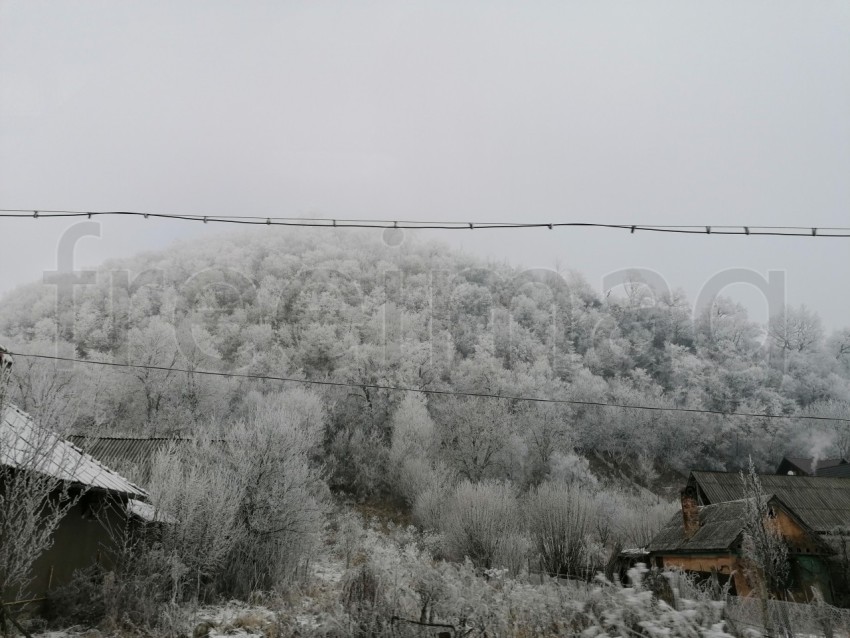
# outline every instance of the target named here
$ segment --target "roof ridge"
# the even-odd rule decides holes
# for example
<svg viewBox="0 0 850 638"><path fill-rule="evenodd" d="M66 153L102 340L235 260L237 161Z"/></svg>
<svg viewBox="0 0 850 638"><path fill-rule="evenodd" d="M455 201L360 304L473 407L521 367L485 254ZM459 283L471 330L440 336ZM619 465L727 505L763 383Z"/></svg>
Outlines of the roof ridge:
<svg viewBox="0 0 850 638"><path fill-rule="evenodd" d="M835 479L840 477L796 474L757 473L758 478L766 478L780 477L783 479L806 479L810 480L815 479ZM734 475L738 475L744 470L734 471L706 470L691 470L691 474L697 473L704 474Z"/></svg>

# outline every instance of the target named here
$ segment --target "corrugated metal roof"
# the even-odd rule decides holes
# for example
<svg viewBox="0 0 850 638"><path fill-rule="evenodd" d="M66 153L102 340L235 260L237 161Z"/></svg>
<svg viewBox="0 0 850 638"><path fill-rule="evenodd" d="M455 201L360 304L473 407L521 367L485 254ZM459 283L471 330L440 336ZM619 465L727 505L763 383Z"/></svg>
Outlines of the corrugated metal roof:
<svg viewBox="0 0 850 638"><path fill-rule="evenodd" d="M817 472L817 476L822 477L839 477L850 478L850 464L846 463L825 468L818 468Z"/></svg>
<svg viewBox="0 0 850 638"><path fill-rule="evenodd" d="M839 527L850 528L850 480L844 478L817 476L779 475L759 475L764 491L777 497L809 527L819 533L828 533ZM738 473L693 471L690 480L696 482L702 498L702 502L707 505L739 500L745 496L742 481Z"/></svg>
<svg viewBox="0 0 850 638"><path fill-rule="evenodd" d="M116 468L134 479L144 484L150 480L151 463L157 452L170 442L175 440L164 438L132 438L110 437L92 437L73 435L68 439L105 464Z"/></svg>
<svg viewBox="0 0 850 638"><path fill-rule="evenodd" d="M71 442L35 424L30 416L13 405L8 405L0 423L0 464L17 468L26 467L61 480L141 498L147 497L147 492L84 452Z"/></svg>
<svg viewBox="0 0 850 638"><path fill-rule="evenodd" d="M816 474L821 475L821 471L826 468L834 467L846 463L844 459L840 458L820 459L815 464L815 459L810 457L784 457L784 460L795 466L807 475L812 475Z"/></svg>
<svg viewBox="0 0 850 638"><path fill-rule="evenodd" d="M734 501L700 507L699 512L700 529L689 539L685 539L683 519L681 511L676 513L653 539L646 549L651 552L692 552L725 551L733 546L742 532L744 526L746 502L742 500Z"/></svg>
<svg viewBox="0 0 850 638"><path fill-rule="evenodd" d="M153 459L159 451L169 445L185 446L195 443L194 439L184 438L130 437L95 437L80 435L71 435L68 439L105 464L117 469L134 480L146 485L150 480Z"/></svg>

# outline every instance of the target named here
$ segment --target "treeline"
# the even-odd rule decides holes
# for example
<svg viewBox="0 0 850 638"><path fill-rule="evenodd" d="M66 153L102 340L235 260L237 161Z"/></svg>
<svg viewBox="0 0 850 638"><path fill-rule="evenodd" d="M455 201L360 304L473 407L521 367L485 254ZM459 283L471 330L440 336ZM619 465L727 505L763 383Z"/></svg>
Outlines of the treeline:
<svg viewBox="0 0 850 638"><path fill-rule="evenodd" d="M850 416L850 329L826 336L817 316L804 308L790 308L767 327L753 323L743 308L722 297L695 319L687 300L680 292L657 294L635 277L625 283L622 295L599 296L577 273L545 271L524 272L502 264L486 264L430 243L388 247L370 235L343 232L322 234L290 232L224 236L103 265L94 284L69 286L59 296L55 285L34 284L7 295L0 306L0 334L7 347L45 354L188 369L190 373L126 368L64 367L21 357L16 363L16 399L24 409L45 413L58 396L75 404L75 430L105 434L167 435L224 430L247 415L249 392L279 392L281 382L202 376L192 370L215 370L349 383L356 387L315 389L327 413L320 452L331 469L331 485L365 495L387 490L395 422L414 409L409 393L371 387L390 386L504 395L569 398L581 401L773 414L784 418L768 419L439 396L427 396L414 416L431 428L429 459L437 459L454 475L472 482L507 479L527 489L580 463L575 450L596 450L638 461L649 481L659 468L740 468L748 456L769 467L785 452L850 455L850 430L837 421L801 422L793 418L804 413L833 417Z"/></svg>

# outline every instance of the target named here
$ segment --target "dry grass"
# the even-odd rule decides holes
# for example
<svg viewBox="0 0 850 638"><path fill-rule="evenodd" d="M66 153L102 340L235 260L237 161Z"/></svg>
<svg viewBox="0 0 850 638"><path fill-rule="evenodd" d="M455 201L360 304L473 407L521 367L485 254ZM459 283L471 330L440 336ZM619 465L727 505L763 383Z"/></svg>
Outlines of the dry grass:
<svg viewBox="0 0 850 638"><path fill-rule="evenodd" d="M354 508L365 520L374 519L379 525L382 532L387 533L391 527L407 527L413 524L412 514L409 508L403 506L397 503L385 501L367 501L363 503L354 505Z"/></svg>
<svg viewBox="0 0 850 638"><path fill-rule="evenodd" d="M279 624L274 614L257 610L248 610L240 613L231 620L225 623L215 631L219 633L228 634L236 634L240 632L244 632L248 634L261 635L267 638L277 638L281 635Z"/></svg>

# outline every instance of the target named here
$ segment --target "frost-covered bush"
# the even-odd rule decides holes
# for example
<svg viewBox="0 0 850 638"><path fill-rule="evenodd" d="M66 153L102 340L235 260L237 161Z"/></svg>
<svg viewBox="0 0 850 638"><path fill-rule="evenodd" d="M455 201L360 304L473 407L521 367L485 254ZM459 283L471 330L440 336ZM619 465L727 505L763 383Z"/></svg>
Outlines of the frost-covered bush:
<svg viewBox="0 0 850 638"><path fill-rule="evenodd" d="M113 594L118 609L140 607L141 624L155 624L156 609L161 609L163 588L170 605L233 595L247 600L254 592L276 590L290 583L317 544L323 528L326 488L314 458L321 442L323 423L322 402L300 389L294 393L264 397L257 394L250 397L248 418L232 427L223 440L206 440L167 446L153 461L150 485L151 500L157 521L141 534L126 529L115 532L121 558ZM144 605L134 605L133 595L153 583L157 596L143 595Z"/></svg>
<svg viewBox="0 0 850 638"><path fill-rule="evenodd" d="M548 481L529 493L524 508L525 519L541 571L550 574L585 578L592 577L601 566L598 552L591 542L596 514L595 494L591 490L575 485L567 485Z"/></svg>
<svg viewBox="0 0 850 638"><path fill-rule="evenodd" d="M598 481L591 471L589 461L585 458L571 451L564 453L557 451L552 454L549 460L549 476L550 480L569 485L576 484L591 486L596 486Z"/></svg>
<svg viewBox="0 0 850 638"><path fill-rule="evenodd" d="M352 494L362 499L384 493L387 489L390 478L388 470L390 465L389 452L381 433L366 425L357 423L348 425L335 433L329 445L327 463L333 470L330 482L332 488Z"/></svg>
<svg viewBox="0 0 850 638"><path fill-rule="evenodd" d="M150 488L151 500L156 512L155 517L163 522L158 531L159 550L167 560L167 568L171 578L171 600L177 602L188 596L196 599L202 595L201 588L220 574L226 559L238 541L237 515L242 495L239 485L227 471L222 471L220 451L209 441L198 441L189 446L168 446L157 454L152 465Z"/></svg>
<svg viewBox="0 0 850 638"><path fill-rule="evenodd" d="M290 402L285 394L256 403L247 420L236 425L226 440L227 468L229 479L238 487L239 504L235 519L238 532L227 558L220 582L224 590L245 599L256 590L269 591L292 580L298 568L318 543L325 519L326 486L322 478L320 469L311 459L318 442L323 416L320 403L303 398Z"/></svg>
<svg viewBox="0 0 850 638"><path fill-rule="evenodd" d="M603 636L701 636L713 638L733 638L725 629L723 619L723 603L706 599L694 600L678 600L679 610L654 597L652 591L643 585L647 571L646 567L640 565L628 572L630 587L625 587L604 582L594 589L580 607L576 616L576 629L582 629L581 635L590 637Z"/></svg>
<svg viewBox="0 0 850 638"><path fill-rule="evenodd" d="M492 481L486 481L475 484L463 480L456 488L447 503L441 529L445 537L445 544L448 555L460 561L468 557L477 568L487 569L506 565L506 552L516 548L510 540L522 532L519 508L514 488L510 484Z"/></svg>
<svg viewBox="0 0 850 638"><path fill-rule="evenodd" d="M648 493L637 494L620 489L609 489L599 490L596 498L598 511L596 527L601 541L608 546L633 547L645 547L650 541L670 518L676 509L677 504Z"/></svg>

